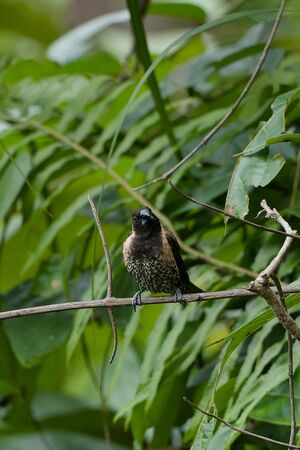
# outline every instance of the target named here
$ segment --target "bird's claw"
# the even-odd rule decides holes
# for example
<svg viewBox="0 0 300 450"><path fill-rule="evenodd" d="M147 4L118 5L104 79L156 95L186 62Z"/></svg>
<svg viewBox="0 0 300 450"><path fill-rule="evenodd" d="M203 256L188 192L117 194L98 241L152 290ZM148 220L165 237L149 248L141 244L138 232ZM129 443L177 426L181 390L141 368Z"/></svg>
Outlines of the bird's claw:
<svg viewBox="0 0 300 450"><path fill-rule="evenodd" d="M132 304L134 312L136 312L136 306L141 306L141 294L143 291L144 290L141 290L137 291L134 295L132 299Z"/></svg>
<svg viewBox="0 0 300 450"><path fill-rule="evenodd" d="M182 298L182 294L180 289L178 287L175 292L175 302L179 302L184 308L186 306L188 302L184 299Z"/></svg>

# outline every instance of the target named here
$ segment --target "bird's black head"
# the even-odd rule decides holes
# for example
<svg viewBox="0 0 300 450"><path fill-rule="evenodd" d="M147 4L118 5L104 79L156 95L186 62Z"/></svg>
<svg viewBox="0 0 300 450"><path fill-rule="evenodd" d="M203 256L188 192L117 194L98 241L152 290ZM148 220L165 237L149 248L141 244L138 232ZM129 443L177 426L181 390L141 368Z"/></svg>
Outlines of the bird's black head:
<svg viewBox="0 0 300 450"><path fill-rule="evenodd" d="M144 234L149 235L153 233L160 232L161 228L161 224L157 216L155 216L151 209L145 206L143 206L136 211L132 216L132 221L133 231L139 234Z"/></svg>

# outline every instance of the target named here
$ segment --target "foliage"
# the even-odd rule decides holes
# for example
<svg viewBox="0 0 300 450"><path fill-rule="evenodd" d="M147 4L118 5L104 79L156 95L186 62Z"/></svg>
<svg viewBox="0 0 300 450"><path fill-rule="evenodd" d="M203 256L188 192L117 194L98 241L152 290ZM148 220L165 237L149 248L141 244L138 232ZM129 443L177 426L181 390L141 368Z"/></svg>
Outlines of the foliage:
<svg viewBox="0 0 300 450"><path fill-rule="evenodd" d="M132 212L145 200L163 213L162 221L170 220L183 241L195 250L216 259L218 267L198 258L192 253L183 255L193 281L206 290L218 290L247 285L249 281L242 269L261 270L278 249L283 239L230 221L224 226L224 219L179 197L167 183L159 183L140 191L134 189L161 174L185 156L218 121L238 97L257 62L276 12L274 2L254 5L249 0L210 22L202 8L180 2L181 17L197 19L198 29L186 34L157 65L155 72L174 142L170 143L170 130L165 128L142 71L132 56L124 62L107 53L88 50L80 58L61 65L45 60L1 58L0 187L1 252L0 281L2 310L69 300L100 298L105 294L106 277L103 251L98 240L87 200L88 192L96 198L113 261L114 296L130 297L137 288L124 269L121 258L122 243L129 232ZM289 404L287 381L286 336L264 301L258 298L189 305L186 309L172 305L144 307L134 314L130 308L115 310L120 338L118 353L112 366L107 364L112 338L107 314L85 311L21 318L1 323L0 410L0 448L16 450L37 449L128 448L256 449L275 448L238 434L194 411L182 401L183 394L240 427L251 427L262 434L288 440ZM199 199L253 219L259 210L259 203L263 197L287 218L293 228L299 229L300 203L298 192L300 161L298 154L299 130L299 56L296 43L300 8L291 0L286 9L279 32L265 64L252 89L239 108L213 139L173 176L172 180L185 192ZM285 282L295 281L299 275L299 252L295 243L278 276ZM154 2L149 13L176 16L176 2ZM299 401L300 372L299 343L294 344L296 390ZM287 297L287 304L295 317L299 314L300 295L294 294ZM234 40L220 43L220 35L227 33L229 27L235 28ZM48 42L59 33L54 32L41 42ZM234 270L229 271L225 263L231 263ZM296 415L300 421L299 402Z"/></svg>

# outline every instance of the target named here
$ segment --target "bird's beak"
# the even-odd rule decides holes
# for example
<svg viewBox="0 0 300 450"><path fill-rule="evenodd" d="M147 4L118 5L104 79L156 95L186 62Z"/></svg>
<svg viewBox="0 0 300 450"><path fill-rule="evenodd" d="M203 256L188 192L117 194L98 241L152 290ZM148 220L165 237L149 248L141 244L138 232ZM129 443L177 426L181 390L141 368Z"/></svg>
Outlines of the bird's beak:
<svg viewBox="0 0 300 450"><path fill-rule="evenodd" d="M142 218L141 222L143 226L146 224L147 220L146 218Z"/></svg>

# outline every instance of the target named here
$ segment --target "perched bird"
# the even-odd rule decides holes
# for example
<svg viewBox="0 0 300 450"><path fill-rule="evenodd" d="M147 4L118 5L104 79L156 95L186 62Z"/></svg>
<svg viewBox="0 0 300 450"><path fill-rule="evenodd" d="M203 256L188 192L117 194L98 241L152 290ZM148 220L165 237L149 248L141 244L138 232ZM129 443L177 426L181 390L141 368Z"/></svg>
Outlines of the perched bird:
<svg viewBox="0 0 300 450"><path fill-rule="evenodd" d="M153 293L165 292L166 293L175 294L177 301L181 301L181 293L194 293L203 291L191 282L180 253L180 247L174 235L169 231L163 228L157 216L156 217L150 208L143 206L134 213L132 217L132 232L124 243L123 248L123 259L128 272L132 274L138 284L140 289L133 297L133 303L134 309L137 304L141 304L141 293L144 291L150 291Z"/></svg>

